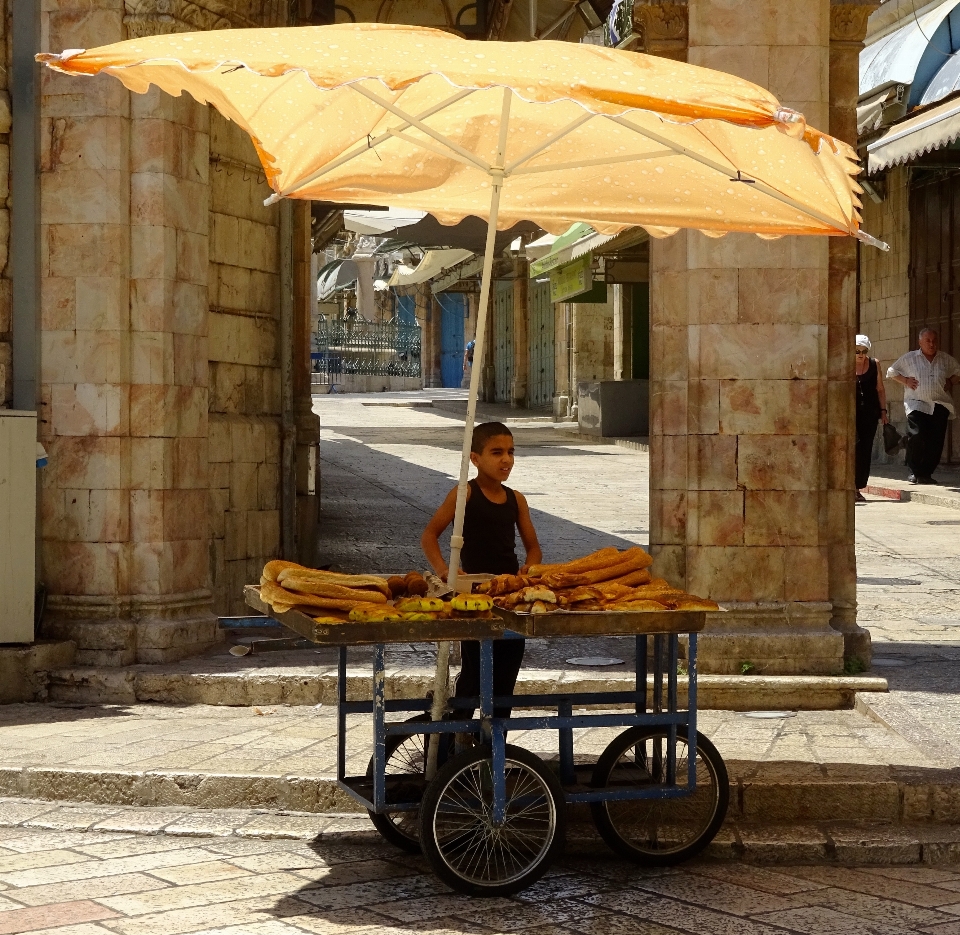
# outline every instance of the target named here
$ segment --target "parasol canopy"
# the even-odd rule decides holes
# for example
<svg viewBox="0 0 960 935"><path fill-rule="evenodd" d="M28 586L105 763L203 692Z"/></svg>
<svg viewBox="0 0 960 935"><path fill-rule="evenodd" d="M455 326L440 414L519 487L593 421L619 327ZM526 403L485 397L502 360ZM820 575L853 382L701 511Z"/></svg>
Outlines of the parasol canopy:
<svg viewBox="0 0 960 935"><path fill-rule="evenodd" d="M691 227L716 235L736 231L766 234L860 235L856 154L849 146L807 126L801 114L782 108L768 91L736 77L676 61L596 46L561 42L472 42L435 29L381 24L350 24L280 29L239 29L138 38L95 49L37 56L48 66L73 75L112 74L132 91L145 92L152 83L174 96L186 91L200 102L211 104L251 134L275 195L426 211L448 225L472 214L489 220L492 180L505 182L496 224L502 228L527 219L558 235L576 221L586 221L603 234L642 224L654 237ZM498 156L501 122L508 122L502 157Z"/></svg>

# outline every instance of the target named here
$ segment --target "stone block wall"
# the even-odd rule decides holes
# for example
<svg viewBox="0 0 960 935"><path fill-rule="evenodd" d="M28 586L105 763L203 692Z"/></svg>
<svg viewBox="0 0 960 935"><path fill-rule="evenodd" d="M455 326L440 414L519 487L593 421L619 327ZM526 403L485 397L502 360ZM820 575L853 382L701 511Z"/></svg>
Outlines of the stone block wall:
<svg viewBox="0 0 960 935"><path fill-rule="evenodd" d="M210 326L209 352L210 490L211 545L209 562L216 613L243 614L242 585L258 581L263 564L280 553L280 421L281 405L279 355L279 207L262 205L269 193L251 141L240 129L211 108L209 164L210 192L210 252L207 279Z"/></svg>
<svg viewBox="0 0 960 935"><path fill-rule="evenodd" d="M863 199L863 228L890 245L889 253L867 247L860 248L860 332L868 335L872 342L871 354L880 360L884 371L895 360L910 349L909 322L909 283L908 268L910 260L909 195L908 169L902 166L891 169L885 177L885 198L878 204L864 194ZM901 432L905 429L905 414L902 406L903 388L893 380L886 380L889 415Z"/></svg>

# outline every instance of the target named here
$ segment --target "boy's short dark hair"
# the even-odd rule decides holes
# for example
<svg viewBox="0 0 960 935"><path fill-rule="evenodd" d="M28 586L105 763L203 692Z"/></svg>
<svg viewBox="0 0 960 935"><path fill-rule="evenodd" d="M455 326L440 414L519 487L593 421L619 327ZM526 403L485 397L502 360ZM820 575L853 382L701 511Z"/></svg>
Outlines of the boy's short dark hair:
<svg viewBox="0 0 960 935"><path fill-rule="evenodd" d="M477 425L474 429L471 444L471 452L478 454L482 454L489 440L494 437L504 435L512 437L512 433L509 428L500 422L488 422Z"/></svg>

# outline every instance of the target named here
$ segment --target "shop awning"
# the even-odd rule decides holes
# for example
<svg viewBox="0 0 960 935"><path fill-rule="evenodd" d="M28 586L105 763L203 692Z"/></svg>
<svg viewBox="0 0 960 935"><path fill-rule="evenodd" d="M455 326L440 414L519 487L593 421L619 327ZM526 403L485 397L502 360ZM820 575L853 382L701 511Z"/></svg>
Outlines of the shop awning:
<svg viewBox="0 0 960 935"><path fill-rule="evenodd" d="M573 225L557 238L548 252L530 265L529 274L531 278L540 276L588 253L613 239L617 235L598 234L590 224L578 223Z"/></svg>
<svg viewBox="0 0 960 935"><path fill-rule="evenodd" d="M868 156L868 172L872 173L905 162L920 155L944 147L960 137L960 98L954 97L939 105L916 115L891 127L885 134L867 146Z"/></svg>
<svg viewBox="0 0 960 935"><path fill-rule="evenodd" d="M317 283L318 299L322 301L335 292L357 281L359 277L359 266L353 259L336 259L319 270Z"/></svg>
<svg viewBox="0 0 960 935"><path fill-rule="evenodd" d="M882 33L866 45L859 55L860 76L859 89L861 99L886 85L899 83L908 86L919 80L922 89L943 63L944 56L956 51L954 36L955 24L946 22L960 0L947 0L932 8L918 0L918 10L906 18L901 26Z"/></svg>
<svg viewBox="0 0 960 935"><path fill-rule="evenodd" d="M392 209L388 208L383 210L344 210L344 226L346 230L364 235L382 236L417 223L426 217L426 212L403 209Z"/></svg>
<svg viewBox="0 0 960 935"><path fill-rule="evenodd" d="M426 252L416 268L412 268L401 265L396 268L387 282L387 286L402 286L418 284L428 281L447 269L464 261L473 255L472 251L461 249L451 249L449 250L431 250Z"/></svg>

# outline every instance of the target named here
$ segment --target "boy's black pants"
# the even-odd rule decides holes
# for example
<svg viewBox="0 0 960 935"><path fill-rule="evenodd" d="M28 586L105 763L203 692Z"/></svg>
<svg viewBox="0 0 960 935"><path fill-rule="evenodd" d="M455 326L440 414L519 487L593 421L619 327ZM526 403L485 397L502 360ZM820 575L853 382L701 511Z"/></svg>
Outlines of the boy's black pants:
<svg viewBox="0 0 960 935"><path fill-rule="evenodd" d="M525 639L504 639L493 641L493 696L513 695L525 648ZM461 641L461 669L457 682L455 694L457 698L480 696L480 641ZM505 718L510 716L511 707L494 707L494 717ZM458 710L452 717L459 718L472 718L474 713Z"/></svg>

